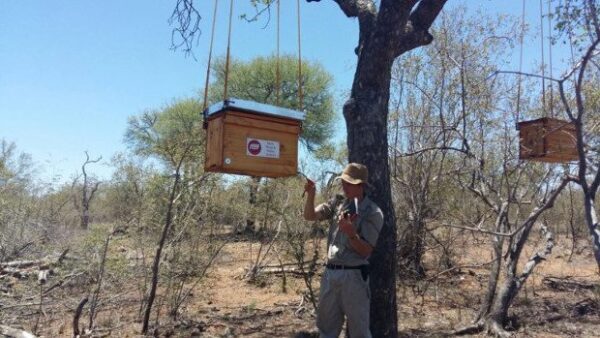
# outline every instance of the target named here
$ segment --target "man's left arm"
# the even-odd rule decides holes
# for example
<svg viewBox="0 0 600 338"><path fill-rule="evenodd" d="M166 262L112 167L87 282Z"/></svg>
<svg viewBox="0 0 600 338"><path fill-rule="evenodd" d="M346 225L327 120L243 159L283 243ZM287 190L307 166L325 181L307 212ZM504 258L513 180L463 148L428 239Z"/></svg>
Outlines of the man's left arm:
<svg viewBox="0 0 600 338"><path fill-rule="evenodd" d="M361 257L366 258L370 256L373 250L373 246L361 238L359 234L355 232L355 235L350 235L349 240L350 245Z"/></svg>

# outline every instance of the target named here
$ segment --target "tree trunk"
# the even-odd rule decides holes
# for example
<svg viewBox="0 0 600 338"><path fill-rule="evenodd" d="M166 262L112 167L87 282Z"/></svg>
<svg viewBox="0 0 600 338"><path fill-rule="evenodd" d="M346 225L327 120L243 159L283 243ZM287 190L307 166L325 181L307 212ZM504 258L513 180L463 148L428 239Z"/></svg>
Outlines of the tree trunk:
<svg viewBox="0 0 600 338"><path fill-rule="evenodd" d="M501 326L499 327L504 327L507 317L509 308L511 304L519 289L515 276L507 276L498 292L495 300L488 316L488 327L492 322Z"/></svg>
<svg viewBox="0 0 600 338"><path fill-rule="evenodd" d="M488 282L488 286L486 295L481 305L480 310L475 320L475 322L479 321L486 317L490 312L493 303L496 296L496 291L499 278L501 265L502 261L502 253L504 241L504 238L500 236L495 236L494 241L496 242L494 245L494 260L492 265L490 268L490 276Z"/></svg>
<svg viewBox="0 0 600 338"><path fill-rule="evenodd" d="M249 187L249 201L248 199L250 213L247 217L246 222L246 227L245 231L249 231L249 233L254 233L258 231L258 225L256 221L256 208L258 192L262 177L252 177L251 180L252 181Z"/></svg>
<svg viewBox="0 0 600 338"><path fill-rule="evenodd" d="M498 292L485 324L489 332L497 336L510 336L510 334L504 331L504 327L507 321L508 315L508 311L514 299L536 266L550 254L554 245L554 240L552 232L544 225L542 225L542 233L546 238L547 242L544 249L534 254L525 265L522 273L517 275L517 267L521 253L538 216L534 216L527 220L526 225L521 232L517 234L513 244L510 248L507 257L505 277L502 286Z"/></svg>
<svg viewBox="0 0 600 338"><path fill-rule="evenodd" d="M149 323L151 312L157 289L158 284L159 272L162 251L166 242L173 219L173 207L175 199L177 187L178 187L180 178L179 170L178 166L175 176L173 184L171 188L169 202L166 214L165 224L164 225L153 262L152 269L152 275L151 286L144 315L143 322L142 333L147 334L149 327Z"/></svg>
<svg viewBox="0 0 600 338"><path fill-rule="evenodd" d="M595 201L589 192L586 192L584 206L585 204L585 215L586 223L588 227L591 237L593 246L593 250L596 262L598 266L598 271L600 274L600 227L598 221L597 215L595 209Z"/></svg>
<svg viewBox="0 0 600 338"><path fill-rule="evenodd" d="M396 258L395 254L396 246L396 221L392 202L388 158L388 150L387 127L389 92L392 60L376 55L366 56L364 52L360 57L351 96L344 106L344 114L348 132L347 141L349 153L349 161L361 163L367 166L369 170L369 181L372 186L370 190L370 197L380 207L384 214L384 224L381 230L376 247L370 259L371 268L370 285L372 295L371 299L370 322L371 332L374 337L397 337L396 271Z"/></svg>
<svg viewBox="0 0 600 338"><path fill-rule="evenodd" d="M374 337L397 337L396 274L396 222L391 193L388 148L387 125L389 106L391 71L394 60L406 52L431 43L433 37L427 32L445 4L446 0L398 1L383 1L366 0L362 1L336 1L344 13L349 17L357 17L360 29L357 50L358 59L350 97L343 108L347 131L347 143L349 154L349 161L361 163L369 168L369 181L372 186L370 194L373 200L381 209L384 215L384 224L379 236L378 242L370 259L371 265L371 273L370 284L372 297L371 301L370 322L371 332Z"/></svg>
<svg viewBox="0 0 600 338"><path fill-rule="evenodd" d="M405 240L401 243L401 249L398 255L398 259L400 260L400 268L404 270L407 276L413 277L419 279L425 277L425 269L422 263L422 259L424 250L425 222L420 216L416 216L417 218L410 220L408 229L405 237L401 237ZM403 276L403 271L398 272Z"/></svg>
<svg viewBox="0 0 600 338"><path fill-rule="evenodd" d="M84 207L81 218L81 228L83 229L87 229L89 226L89 208L88 206L84 206Z"/></svg>

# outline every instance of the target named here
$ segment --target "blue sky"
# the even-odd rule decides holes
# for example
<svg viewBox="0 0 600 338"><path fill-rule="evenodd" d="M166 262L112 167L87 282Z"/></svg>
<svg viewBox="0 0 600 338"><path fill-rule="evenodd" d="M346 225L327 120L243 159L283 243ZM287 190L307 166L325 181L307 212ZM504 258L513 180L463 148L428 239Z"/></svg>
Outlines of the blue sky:
<svg viewBox="0 0 600 338"><path fill-rule="evenodd" d="M92 157L102 156L106 163L115 152L127 150L122 140L128 117L149 109L159 108L174 99L195 95L203 85L206 68L213 0L196 0L203 15L201 23L202 34L195 49L195 58L170 50L171 28L167 22L176 0L79 1L69 0L0 0L0 139L15 142L20 151L31 154L43 178L59 176L66 180L81 167L86 149ZM355 62L354 49L358 33L356 21L345 17L333 1L324 0L319 3L302 3L302 53L304 58L321 62L334 77L337 96L342 98L351 85ZM252 24L235 19L233 28L232 53L234 57L245 59L273 53L275 49L275 16L271 17L270 24L265 28L266 17ZM283 53L297 53L296 1L282 0L282 14L281 49ZM470 9L478 8L486 12L521 15L521 0L449 0L449 7L464 4ZM214 53L221 56L225 53L229 1L220 0ZM525 50L525 69L539 60L539 42L531 41ZM527 21L535 28L539 23L539 1L527 0ZM235 17L243 13L253 14L248 1L235 0ZM89 169L106 178L110 175L111 169L107 164ZM559 45L553 50L556 65L560 64L557 60L566 53ZM343 137L343 124L339 122L338 139ZM560 72L560 66L555 66L555 72Z"/></svg>

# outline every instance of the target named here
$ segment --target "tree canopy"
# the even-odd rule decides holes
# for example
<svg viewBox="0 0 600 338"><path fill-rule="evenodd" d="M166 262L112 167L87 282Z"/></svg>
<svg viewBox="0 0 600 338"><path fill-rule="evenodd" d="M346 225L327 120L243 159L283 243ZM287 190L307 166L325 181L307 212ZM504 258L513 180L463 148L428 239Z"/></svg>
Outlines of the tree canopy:
<svg viewBox="0 0 600 338"><path fill-rule="evenodd" d="M292 109L299 110L298 85L298 58L292 55L276 56L257 57L249 61L244 61L236 59L230 60L230 67L228 81L228 96ZM333 132L335 112L332 88L333 78L319 62L302 61L302 79L303 101L302 108L306 113L306 118L303 124L301 139L310 151L327 142ZM215 64L215 79L209 89L209 102L215 102L223 99L223 91L225 79L225 58L220 58ZM280 70L279 103L277 97L277 65L278 61Z"/></svg>

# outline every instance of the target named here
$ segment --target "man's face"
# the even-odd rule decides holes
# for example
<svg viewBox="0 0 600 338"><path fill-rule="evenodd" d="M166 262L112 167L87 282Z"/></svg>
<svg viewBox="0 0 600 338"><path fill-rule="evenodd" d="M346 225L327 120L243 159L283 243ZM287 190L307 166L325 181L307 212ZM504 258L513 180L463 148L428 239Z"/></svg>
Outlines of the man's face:
<svg viewBox="0 0 600 338"><path fill-rule="evenodd" d="M350 199L357 198L361 198L363 195L364 191L363 184L351 184L343 180L342 179L342 184L344 195L345 193L346 198Z"/></svg>

